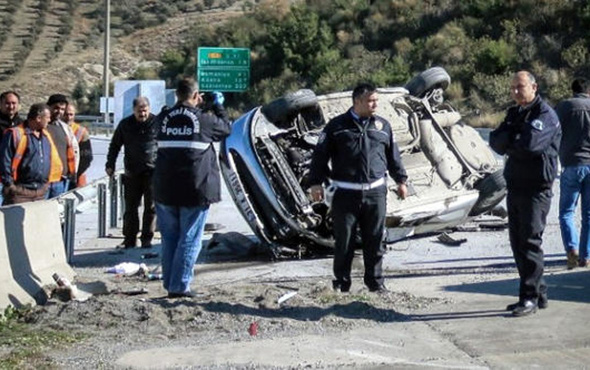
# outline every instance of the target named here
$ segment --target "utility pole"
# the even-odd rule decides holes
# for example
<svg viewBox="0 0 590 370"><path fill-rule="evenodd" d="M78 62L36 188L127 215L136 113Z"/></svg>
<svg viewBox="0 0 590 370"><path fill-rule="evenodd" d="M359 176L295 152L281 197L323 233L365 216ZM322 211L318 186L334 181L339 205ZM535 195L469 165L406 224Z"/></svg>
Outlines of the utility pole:
<svg viewBox="0 0 590 370"><path fill-rule="evenodd" d="M103 79L105 104L104 123L106 124L110 124L110 120L109 93L109 73L110 65L109 67L110 49L110 0L105 0L105 25L104 48L104 62Z"/></svg>

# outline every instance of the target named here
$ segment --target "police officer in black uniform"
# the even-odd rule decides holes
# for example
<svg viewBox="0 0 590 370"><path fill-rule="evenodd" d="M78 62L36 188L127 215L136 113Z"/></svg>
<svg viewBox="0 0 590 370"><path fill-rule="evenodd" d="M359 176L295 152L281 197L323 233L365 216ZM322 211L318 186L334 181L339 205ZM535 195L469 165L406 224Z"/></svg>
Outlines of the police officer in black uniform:
<svg viewBox="0 0 590 370"><path fill-rule="evenodd" d="M227 113L223 106L224 98L222 93L214 93L214 99L210 113L206 113L198 107L203 101L196 82L191 79L183 79L178 84L176 91L178 102L175 106L160 113L156 119L159 124L157 157L154 176L154 193L158 223L162 238L162 262L163 286L168 292L168 298L195 297L190 286L193 276L194 265L201 249L201 241L210 205L221 200L220 176L213 142L219 142L229 135L231 128Z"/></svg>
<svg viewBox="0 0 590 370"><path fill-rule="evenodd" d="M405 184L407 177L390 125L385 119L376 115L378 95L375 87L370 84L359 84L352 93L353 106L347 112L332 119L326 126L319 139L312 158L309 179L311 196L314 201L320 201L324 195L322 184L329 178L336 189L332 202L332 212L334 224L335 248L333 289L345 292L350 291L351 281L351 267L354 254L357 226L360 230L365 268L364 282L371 292L386 292L382 270L382 258L385 252L382 242L386 209L386 196L387 192L386 179L388 172L398 185L397 192L402 199L407 196L407 188Z"/></svg>
<svg viewBox="0 0 590 370"><path fill-rule="evenodd" d="M537 85L534 77L530 72L520 71L515 74L511 83L511 96L517 105L509 109L505 119L498 128L490 134L490 145L495 152L507 156L504 171L508 191L507 200L509 223L509 236L511 246L520 278L519 301L506 307L515 316L525 316L535 313L538 308L547 308L547 287L543 278L544 260L542 246L542 237L551 203L553 182L557 174L559 148L561 137L561 127L555 111L537 94Z"/></svg>

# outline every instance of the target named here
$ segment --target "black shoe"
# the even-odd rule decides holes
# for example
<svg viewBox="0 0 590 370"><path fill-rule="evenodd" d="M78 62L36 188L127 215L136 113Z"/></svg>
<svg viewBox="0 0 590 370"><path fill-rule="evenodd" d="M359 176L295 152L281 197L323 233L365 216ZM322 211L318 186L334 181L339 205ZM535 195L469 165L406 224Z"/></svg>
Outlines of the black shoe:
<svg viewBox="0 0 590 370"><path fill-rule="evenodd" d="M506 311L512 311L517 308L520 303L521 302L515 302L517 303L510 304L506 306Z"/></svg>
<svg viewBox="0 0 590 370"><path fill-rule="evenodd" d="M333 290L336 291L344 292L348 292L350 291L351 283L350 281L332 280L333 286Z"/></svg>
<svg viewBox="0 0 590 370"><path fill-rule="evenodd" d="M374 287L369 287L369 291L372 292L380 294L382 294L390 292L385 285L381 284Z"/></svg>
<svg viewBox="0 0 590 370"><path fill-rule="evenodd" d="M131 249L136 247L136 245L135 244L127 243L123 243L121 244L116 246L116 249Z"/></svg>
<svg viewBox="0 0 590 370"><path fill-rule="evenodd" d="M204 295L190 291L187 292L179 293L168 292L168 298L194 298L199 297Z"/></svg>
<svg viewBox="0 0 590 370"><path fill-rule="evenodd" d="M541 294L538 299L537 305L539 309L544 309L548 308L548 299L546 294ZM506 310L508 311L512 311L517 308L520 303L521 302L517 302L512 304L507 305Z"/></svg>
<svg viewBox="0 0 590 370"><path fill-rule="evenodd" d="M512 315L518 317L527 316L533 314L537 312L538 306L533 300L526 300L524 301L519 303L517 307L512 311Z"/></svg>
<svg viewBox="0 0 590 370"><path fill-rule="evenodd" d="M151 242L149 241L145 242L142 242L141 244L141 248L151 248L152 246Z"/></svg>
<svg viewBox="0 0 590 370"><path fill-rule="evenodd" d="M546 294L541 294L538 299L538 308L540 309L544 309L548 308L548 299Z"/></svg>

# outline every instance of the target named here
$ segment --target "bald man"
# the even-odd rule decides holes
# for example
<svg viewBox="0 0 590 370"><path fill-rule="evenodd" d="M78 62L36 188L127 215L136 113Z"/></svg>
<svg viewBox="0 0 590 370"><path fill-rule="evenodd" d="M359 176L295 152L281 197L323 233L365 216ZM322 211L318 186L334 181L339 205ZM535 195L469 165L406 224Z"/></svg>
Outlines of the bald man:
<svg viewBox="0 0 590 370"><path fill-rule="evenodd" d="M510 93L516 105L508 109L506 117L499 127L490 134L490 145L495 152L508 157L505 162L504 173L507 185L507 205L509 221L509 239L520 278L519 301L506 307L515 316L526 316L547 307L547 287L543 278L544 258L542 247L542 237L551 203L553 182L557 175L558 155L561 138L561 127L556 113L537 93L538 88L535 77L529 71L520 71L515 74L511 82Z"/></svg>
<svg viewBox="0 0 590 370"><path fill-rule="evenodd" d="M107 175L114 176L116 160L121 147L125 147L123 184L124 188L125 210L123 218L123 231L124 239L122 247L127 248L132 248L136 246L139 229L139 220L138 209L143 197L144 205L140 240L142 248L150 248L155 229L155 207L152 194L152 178L154 171L157 148L156 138L157 132L157 126L154 115L150 112L150 101L145 97L140 96L133 100L133 114L121 120L114 132L109 148L105 168Z"/></svg>

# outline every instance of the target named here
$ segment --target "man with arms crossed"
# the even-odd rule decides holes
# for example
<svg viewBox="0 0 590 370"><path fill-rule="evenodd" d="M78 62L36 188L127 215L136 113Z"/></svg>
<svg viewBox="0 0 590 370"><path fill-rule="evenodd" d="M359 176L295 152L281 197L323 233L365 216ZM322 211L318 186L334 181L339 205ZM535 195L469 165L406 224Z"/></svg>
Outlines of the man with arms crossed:
<svg viewBox="0 0 590 370"><path fill-rule="evenodd" d="M513 77L510 88L510 95L517 104L508 110L506 117L499 127L490 134L490 147L499 154L507 156L504 169L504 175L507 185L507 206L509 222L509 239L520 278L519 301L506 307L515 316L525 316L535 313L538 308L547 308L547 287L543 278L544 258L542 247L542 237L551 203L553 182L557 174L558 153L561 137L561 127L556 113L537 93L537 84L533 75L526 71L519 71Z"/></svg>

